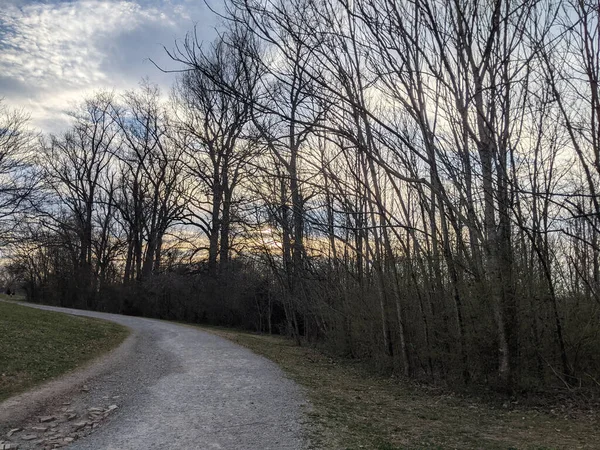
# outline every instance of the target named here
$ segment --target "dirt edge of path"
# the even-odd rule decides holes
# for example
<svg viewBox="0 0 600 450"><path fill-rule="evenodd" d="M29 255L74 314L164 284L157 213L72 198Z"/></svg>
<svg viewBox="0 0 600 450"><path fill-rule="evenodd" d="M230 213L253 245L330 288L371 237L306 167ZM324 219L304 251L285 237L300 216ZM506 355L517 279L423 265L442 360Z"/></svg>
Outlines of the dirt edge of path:
<svg viewBox="0 0 600 450"><path fill-rule="evenodd" d="M15 426L41 410L55 399L81 389L90 380L108 371L125 359L132 352L138 337L138 332L128 328L130 333L123 343L109 352L90 361L83 366L59 377L23 393L11 397L0 403L0 429Z"/></svg>

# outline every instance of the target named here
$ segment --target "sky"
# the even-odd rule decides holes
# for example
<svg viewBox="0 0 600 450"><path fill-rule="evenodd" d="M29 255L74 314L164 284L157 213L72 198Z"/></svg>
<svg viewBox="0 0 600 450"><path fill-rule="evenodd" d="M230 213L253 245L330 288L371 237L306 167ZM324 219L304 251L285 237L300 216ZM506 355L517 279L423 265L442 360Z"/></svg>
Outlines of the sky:
<svg viewBox="0 0 600 450"><path fill-rule="evenodd" d="M0 98L4 98L5 105L27 111L31 117L31 126L44 131L57 133L65 129L68 123L66 112L85 96L102 89L112 89L119 91L135 88L142 78L146 77L168 91L176 75L163 73L152 64L150 58L166 69L178 69L177 65L167 57L163 47L173 48L176 39L181 39L197 25L199 39L213 41L218 20L202 0L0 0ZM220 6L220 0L209 0L208 4L213 8Z"/></svg>

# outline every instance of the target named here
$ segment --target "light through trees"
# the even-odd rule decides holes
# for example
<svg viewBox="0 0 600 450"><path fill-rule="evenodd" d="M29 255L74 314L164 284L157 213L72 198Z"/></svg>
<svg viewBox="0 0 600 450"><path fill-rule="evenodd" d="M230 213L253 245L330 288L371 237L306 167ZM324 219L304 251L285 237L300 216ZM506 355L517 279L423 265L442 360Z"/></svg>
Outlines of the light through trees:
<svg viewBox="0 0 600 450"><path fill-rule="evenodd" d="M169 100L148 82L132 93L99 95L84 102L67 134L45 139L37 163L38 193L46 202L31 202L30 220L21 228L27 245L15 250L10 270L21 277L29 295L37 299L131 313L240 326L291 335L299 343L322 342L338 354L372 360L381 367L411 377L462 384L488 384L506 390L538 384L594 384L599 370L600 328L600 167L599 14L596 2L432 0L226 0L223 31L213 44L198 42L193 31L169 53L179 77Z"/></svg>

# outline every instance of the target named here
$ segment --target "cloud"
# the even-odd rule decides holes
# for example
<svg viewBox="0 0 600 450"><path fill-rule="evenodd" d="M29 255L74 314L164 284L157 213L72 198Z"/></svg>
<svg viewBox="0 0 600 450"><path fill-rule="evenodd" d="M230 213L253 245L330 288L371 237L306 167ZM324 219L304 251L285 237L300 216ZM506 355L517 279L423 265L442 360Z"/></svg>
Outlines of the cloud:
<svg viewBox="0 0 600 450"><path fill-rule="evenodd" d="M108 74L99 69L107 56L102 47L102 43L126 31L136 29L142 24L160 21L168 27L174 22L153 8L142 9L140 5L132 2L124 1L119 2L96 0L85 0L71 3L27 5L21 8L9 6L5 13L4 25L7 30L3 38L4 44L0 56L0 63L4 76L31 83L35 83L42 88L54 87L58 81L69 87L79 87L106 81Z"/></svg>
<svg viewBox="0 0 600 450"><path fill-rule="evenodd" d="M171 0L108 0L40 1L10 0L0 13L0 97L5 97L10 104L31 110L34 124L46 128L58 123L55 116L67 107L66 99L71 101L87 92L104 88L124 89L134 87L142 76L147 76L167 87L173 78L159 72L149 61L149 57L168 65L162 46L170 47L176 39L184 36L197 22L204 32L204 37L211 40L213 17L201 1Z"/></svg>

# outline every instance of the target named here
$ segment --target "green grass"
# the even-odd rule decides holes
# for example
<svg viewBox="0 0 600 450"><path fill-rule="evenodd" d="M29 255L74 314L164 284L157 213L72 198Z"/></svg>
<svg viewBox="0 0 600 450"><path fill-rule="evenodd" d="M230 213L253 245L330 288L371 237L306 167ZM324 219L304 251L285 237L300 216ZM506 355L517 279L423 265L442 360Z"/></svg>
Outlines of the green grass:
<svg viewBox="0 0 600 450"><path fill-rule="evenodd" d="M329 358L315 349L297 346L285 339L221 329L210 328L206 330L236 342L278 363L291 378L305 387L314 409L309 412L313 446L320 449L365 449L388 450L411 449L530 449L534 450L592 448L600 448L600 429L597 411L571 411L525 407L512 404L506 406L468 398L402 380L372 375L359 363Z"/></svg>
<svg viewBox="0 0 600 450"><path fill-rule="evenodd" d="M40 310L12 303L0 302L0 401L74 369L115 347L123 341L129 332L125 327L109 322L95 319L78 317L54 312Z"/></svg>

